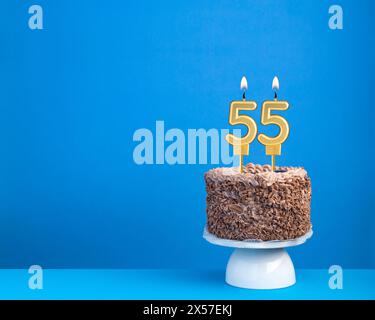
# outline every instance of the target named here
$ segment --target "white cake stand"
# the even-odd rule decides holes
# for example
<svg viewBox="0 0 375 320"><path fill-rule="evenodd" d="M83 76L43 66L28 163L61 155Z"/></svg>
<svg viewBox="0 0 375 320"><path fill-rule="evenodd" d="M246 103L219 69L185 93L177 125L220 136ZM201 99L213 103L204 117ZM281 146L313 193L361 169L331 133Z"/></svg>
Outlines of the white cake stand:
<svg viewBox="0 0 375 320"><path fill-rule="evenodd" d="M312 229L304 236L292 240L278 241L260 241L252 240L238 241L218 238L214 235L209 233L205 227L203 235L204 239L213 244L222 246L235 248L229 259L226 270L226 282L233 286L250 289L275 289L288 287L294 285L296 281L294 265L290 257L285 248L302 244L313 235Z"/></svg>

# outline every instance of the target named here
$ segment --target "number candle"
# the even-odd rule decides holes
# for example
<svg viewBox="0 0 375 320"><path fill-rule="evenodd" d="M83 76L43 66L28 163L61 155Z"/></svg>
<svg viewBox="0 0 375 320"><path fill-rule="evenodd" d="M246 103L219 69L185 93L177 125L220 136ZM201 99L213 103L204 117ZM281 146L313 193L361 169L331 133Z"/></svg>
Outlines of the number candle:
<svg viewBox="0 0 375 320"><path fill-rule="evenodd" d="M234 154L239 156L239 169L242 174L243 170L243 156L249 154L249 146L251 142L255 139L257 132L257 126L254 120L250 116L244 115L240 115L239 112L245 110L255 110L257 106L256 101L247 101L246 99L247 81L245 77L242 77L240 87L243 92L243 101L232 101L230 105L229 124L232 125L236 125L241 124L247 126L247 132L245 136L241 137L234 136L233 134L229 134L225 137L227 142L233 145L234 150Z"/></svg>
<svg viewBox="0 0 375 320"><path fill-rule="evenodd" d="M262 106L262 110L261 123L264 125L274 124L280 127L279 134L275 137L269 137L264 134L260 134L258 137L259 142L266 146L266 154L271 155L272 163L272 170L275 171L275 155L281 155L281 144L288 138L289 132L289 126L287 121L282 117L278 115L271 115L271 110L287 110L290 104L286 101L277 101L277 90L279 90L279 81L277 77L274 77L272 84L272 88L275 92L274 97L274 101L265 101Z"/></svg>

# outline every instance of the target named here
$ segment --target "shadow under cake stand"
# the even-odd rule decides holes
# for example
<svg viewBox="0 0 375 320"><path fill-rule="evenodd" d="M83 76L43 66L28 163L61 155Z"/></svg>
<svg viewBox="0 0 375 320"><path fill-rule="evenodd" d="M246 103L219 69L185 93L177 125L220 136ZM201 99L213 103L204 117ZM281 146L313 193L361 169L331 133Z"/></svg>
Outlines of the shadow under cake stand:
<svg viewBox="0 0 375 320"><path fill-rule="evenodd" d="M296 281L294 265L290 257L285 248L295 246L302 244L313 235L312 229L305 235L296 239L279 241L261 241L251 240L239 241L219 238L208 232L207 227L205 227L203 235L204 239L213 244L222 246L235 248L229 259L226 269L226 282L233 286L250 289L275 289L288 287L294 285Z"/></svg>

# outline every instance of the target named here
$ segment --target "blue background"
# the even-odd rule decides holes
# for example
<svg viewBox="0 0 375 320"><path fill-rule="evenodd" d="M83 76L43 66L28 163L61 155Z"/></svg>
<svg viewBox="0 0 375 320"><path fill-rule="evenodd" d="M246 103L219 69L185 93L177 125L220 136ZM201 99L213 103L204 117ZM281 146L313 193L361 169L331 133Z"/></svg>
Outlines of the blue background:
<svg viewBox="0 0 375 320"><path fill-rule="evenodd" d="M287 288L272 290L247 290L230 286L223 281L225 274L224 268L218 269L201 270L191 269L187 270L181 269L155 269L149 270L135 269L43 269L43 290L30 290L27 284L31 276L26 268L13 270L5 269L0 270L0 299L160 299L205 299L240 299L252 300L265 299L320 299L333 299L337 300L358 299L368 300L375 299L374 285L375 281L375 270L365 269L344 269L343 289L335 290L330 289L328 282L331 276L326 269L296 269L297 283Z"/></svg>
<svg viewBox="0 0 375 320"><path fill-rule="evenodd" d="M373 1L260 1L146 1L37 1L44 8L44 30L30 30L28 9L35 1L2 1L0 25L0 148L0 267L19 268L35 264L45 267L136 268L224 267L230 250L210 245L201 238L205 221L205 195L203 174L214 165L163 165L137 166L133 161L133 132L140 127L154 130L156 120L164 120L167 128L227 128L229 101L242 97L238 85L243 74L249 81L248 97L259 102L272 98L271 81L275 74L280 77L280 98L289 100L291 107L284 114L291 126L291 134L277 163L285 165L303 165L308 171L313 183L312 216L315 234L309 242L290 251L297 268L323 268L336 264L353 268L375 267L374 206L374 97L374 47L372 18L374 11ZM338 3L344 9L344 30L328 29L328 6ZM263 147L256 142L247 161L268 163ZM259 107L253 118L259 119Z"/></svg>

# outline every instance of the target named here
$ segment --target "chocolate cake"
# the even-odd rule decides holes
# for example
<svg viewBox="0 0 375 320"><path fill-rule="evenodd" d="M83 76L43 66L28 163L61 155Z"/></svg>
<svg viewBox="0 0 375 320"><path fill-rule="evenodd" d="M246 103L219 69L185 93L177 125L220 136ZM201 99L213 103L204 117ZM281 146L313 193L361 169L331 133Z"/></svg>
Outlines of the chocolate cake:
<svg viewBox="0 0 375 320"><path fill-rule="evenodd" d="M302 236L309 232L311 227L310 217L311 183L306 171L300 167L277 167L274 173L270 166L249 164L244 167L242 174L237 168L216 168L205 173L205 177L207 196L207 231L220 238L235 240L281 240L294 239Z"/></svg>

